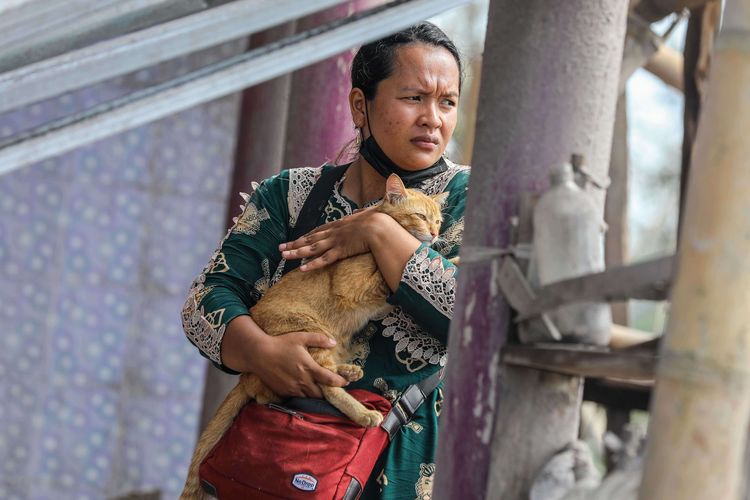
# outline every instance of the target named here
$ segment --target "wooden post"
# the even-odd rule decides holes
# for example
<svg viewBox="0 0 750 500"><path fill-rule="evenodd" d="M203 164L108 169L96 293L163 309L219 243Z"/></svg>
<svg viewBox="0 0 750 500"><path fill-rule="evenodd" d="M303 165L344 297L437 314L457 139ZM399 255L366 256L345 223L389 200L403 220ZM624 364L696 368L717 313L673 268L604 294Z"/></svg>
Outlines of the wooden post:
<svg viewBox="0 0 750 500"><path fill-rule="evenodd" d="M750 338L748 304L750 297L750 205L747 194L750 190L750 170L746 167L750 149L747 133L750 115L750 6L746 1L727 0L723 25L713 52L706 100L700 119L689 181L683 226L678 249L678 268L672 295L671 316L666 336L663 341L651 411L650 433L640 493L640 499L684 498L735 500L740 497L750 404Z"/></svg>
<svg viewBox="0 0 750 500"><path fill-rule="evenodd" d="M500 350L508 337L510 312L494 281L500 262L481 259L482 249L506 247L509 243L510 217L517 214L523 191L539 193L548 183L548 169L569 159L571 152L582 153L594 175L606 176L609 160L628 3L620 0L570 0L553 5L539 0L505 0L490 3L473 159L474 163L467 207L462 256L468 257L461 269L455 315L451 326L446 401L442 415L434 498L526 498L533 476L552 454L577 435L581 378L544 374L532 369L500 367ZM603 214L603 192L596 196Z"/></svg>
<svg viewBox="0 0 750 500"><path fill-rule="evenodd" d="M709 0L691 11L685 40L683 74L685 101L683 119L683 137L681 167L680 194L680 212L678 232L681 228L691 163L691 158L696 136L702 105L705 98L708 73L715 32L718 26L721 4L718 0Z"/></svg>
<svg viewBox="0 0 750 500"><path fill-rule="evenodd" d="M622 92L618 98L614 125L612 149L609 172L611 183L607 193L605 208L605 221L608 227L605 237L605 259L607 268L625 264L628 259L628 229L627 216L628 194L628 175L629 163L627 131L628 127L626 93ZM622 325L628 325L628 305L627 301L612 304L612 318L614 323Z"/></svg>

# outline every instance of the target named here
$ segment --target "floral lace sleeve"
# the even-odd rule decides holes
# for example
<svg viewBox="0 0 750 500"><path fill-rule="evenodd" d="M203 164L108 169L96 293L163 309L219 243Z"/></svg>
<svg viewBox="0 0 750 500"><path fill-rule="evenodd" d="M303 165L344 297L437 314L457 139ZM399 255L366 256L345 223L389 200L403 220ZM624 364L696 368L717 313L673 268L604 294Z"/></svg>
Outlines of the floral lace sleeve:
<svg viewBox="0 0 750 500"><path fill-rule="evenodd" d="M273 272L280 260L278 245L286 240L289 215L287 201L289 181L288 170L265 181L256 188L252 195L246 197L242 211L199 276L194 280L182 312L182 322L186 337L221 370L234 373L221 363L221 344L227 323L238 316L248 314L248 309L257 302L267 289Z"/></svg>
<svg viewBox="0 0 750 500"><path fill-rule="evenodd" d="M439 240L431 246L422 243L406 264L401 279L399 287L389 299L389 303L399 306L417 321L418 325L446 345L450 321L453 315L456 282L459 274L458 267L448 260L458 256L464 227L463 216L468 174L456 176L448 187L450 194L443 209L444 220Z"/></svg>

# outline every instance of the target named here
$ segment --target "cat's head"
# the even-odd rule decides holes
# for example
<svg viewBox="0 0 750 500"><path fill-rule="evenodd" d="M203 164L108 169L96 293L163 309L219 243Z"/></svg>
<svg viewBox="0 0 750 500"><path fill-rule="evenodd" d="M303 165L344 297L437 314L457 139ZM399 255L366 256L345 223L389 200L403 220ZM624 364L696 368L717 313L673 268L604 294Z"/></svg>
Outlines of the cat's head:
<svg viewBox="0 0 750 500"><path fill-rule="evenodd" d="M395 174L391 174L386 181L386 191L382 203L379 207L379 211L386 213L419 240L429 244L437 240L443 219L441 212L441 206L446 200L448 193L441 193L437 195L430 196L413 189L407 189L399 177Z"/></svg>

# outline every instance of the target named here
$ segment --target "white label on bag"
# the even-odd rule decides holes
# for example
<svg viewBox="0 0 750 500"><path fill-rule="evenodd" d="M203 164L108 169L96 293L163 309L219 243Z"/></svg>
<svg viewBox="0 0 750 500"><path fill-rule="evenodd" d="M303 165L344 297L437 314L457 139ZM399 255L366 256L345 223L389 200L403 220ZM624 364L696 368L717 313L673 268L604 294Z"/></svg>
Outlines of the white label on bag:
<svg viewBox="0 0 750 500"><path fill-rule="evenodd" d="M313 491L316 489L318 481L316 478L308 474L301 473L295 475L292 481L292 485L296 488L303 491Z"/></svg>

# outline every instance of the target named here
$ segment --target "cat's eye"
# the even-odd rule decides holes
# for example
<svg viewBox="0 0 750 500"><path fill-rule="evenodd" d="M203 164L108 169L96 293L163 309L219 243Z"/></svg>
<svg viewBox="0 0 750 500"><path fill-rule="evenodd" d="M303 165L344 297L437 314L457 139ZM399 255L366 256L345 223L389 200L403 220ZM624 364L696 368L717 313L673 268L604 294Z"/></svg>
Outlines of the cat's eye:
<svg viewBox="0 0 750 500"><path fill-rule="evenodd" d="M426 222L427 222L427 218L424 214L418 213L417 212L416 216Z"/></svg>

